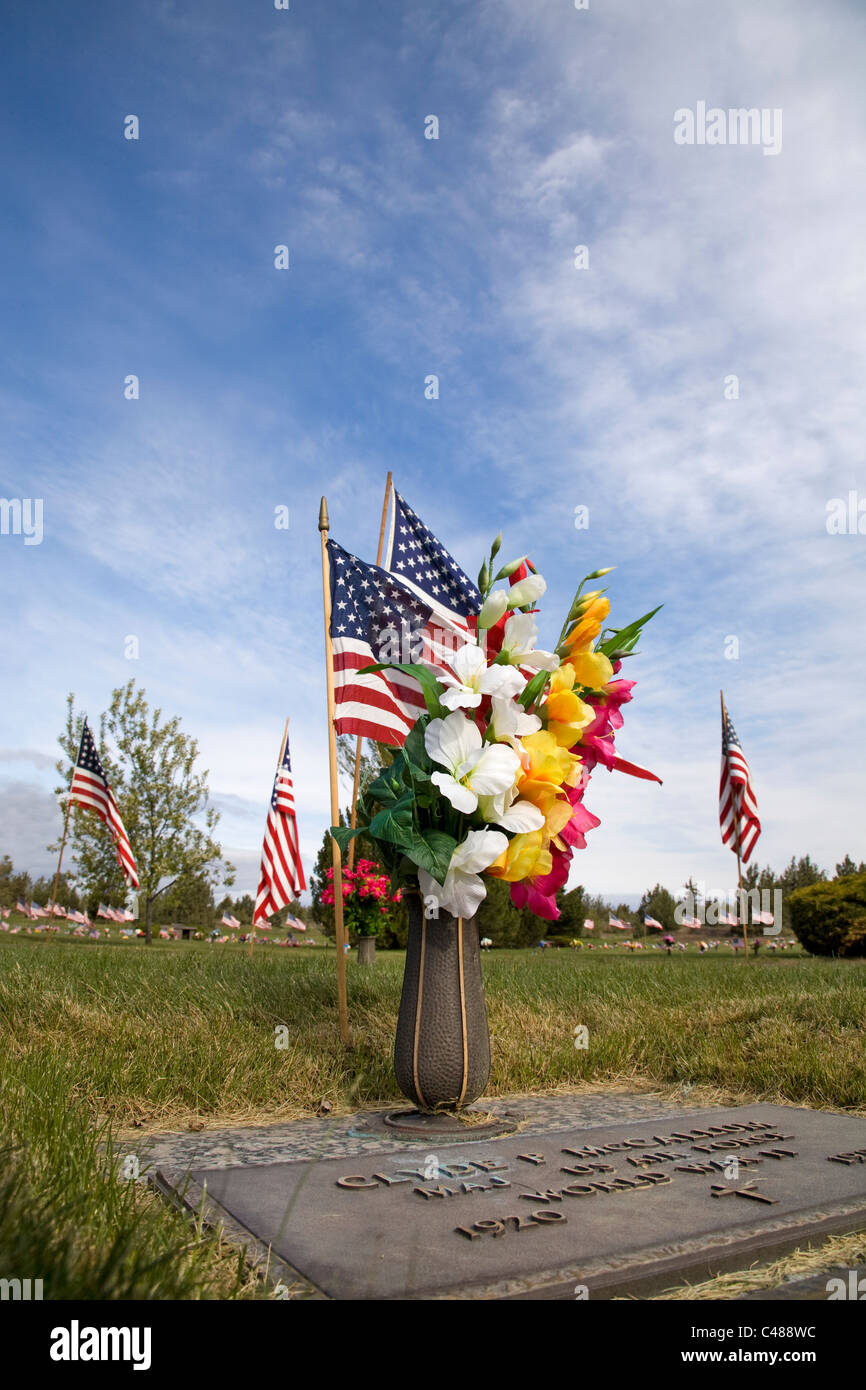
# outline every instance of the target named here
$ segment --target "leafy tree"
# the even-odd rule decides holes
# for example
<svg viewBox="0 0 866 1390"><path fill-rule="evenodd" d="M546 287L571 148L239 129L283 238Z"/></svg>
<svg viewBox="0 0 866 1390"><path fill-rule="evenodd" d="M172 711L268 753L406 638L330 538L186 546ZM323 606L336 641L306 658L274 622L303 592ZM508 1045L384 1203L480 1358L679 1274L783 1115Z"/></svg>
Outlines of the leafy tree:
<svg viewBox="0 0 866 1390"><path fill-rule="evenodd" d="M827 874L815 864L808 854L798 860L793 855L790 862L783 872L778 876L777 882L784 890L791 892L801 887L807 887L827 880Z"/></svg>
<svg viewBox="0 0 866 1390"><path fill-rule="evenodd" d="M677 924L674 916L676 901L671 893L658 883L654 887L645 892L637 910L637 918L642 928L644 916L652 917L662 925L668 933L677 930Z"/></svg>
<svg viewBox="0 0 866 1390"><path fill-rule="evenodd" d="M556 933L569 937L569 939L580 938L584 932L584 921L591 915L588 910L589 904L582 886L579 885L567 892L561 891L556 896L556 903L560 910L560 918L554 925L553 929Z"/></svg>
<svg viewBox="0 0 866 1390"><path fill-rule="evenodd" d="M836 879L840 879L854 876L860 874L866 873L866 863L861 862L858 866L850 855L847 853L841 863L837 863L835 871Z"/></svg>
<svg viewBox="0 0 866 1390"><path fill-rule="evenodd" d="M19 898L23 901L32 897L30 875L25 871L16 871L10 856L6 853L0 860L0 906L7 907L12 907Z"/></svg>
<svg viewBox="0 0 866 1390"><path fill-rule="evenodd" d="M159 907L160 919L167 923L178 923L209 929L215 925L217 914L214 904L212 885L203 873L179 877L163 894Z"/></svg>
<svg viewBox="0 0 866 1390"><path fill-rule="evenodd" d="M162 709L151 710L133 678L113 691L109 708L99 719L98 751L131 843L138 870L146 941L151 942L154 903L178 881L201 878L209 885L234 882L234 867L223 860L221 847L212 837L220 816L210 804L206 772L197 772L198 742L183 732L178 717L164 719ZM70 843L75 865L74 877L90 900L118 901L128 892L116 859L116 847L110 832L93 813L75 805L70 816ZM65 781L56 794L68 793L85 717L75 710L74 695L68 695L66 726L58 741L65 756L56 766Z"/></svg>
<svg viewBox="0 0 866 1390"><path fill-rule="evenodd" d="M243 924L251 926L254 909L254 900L248 893L240 897L235 899L228 910Z"/></svg>
<svg viewBox="0 0 866 1390"><path fill-rule="evenodd" d="M476 914L476 921L480 938L488 937L497 948L517 948L535 944L544 934L544 923L538 918L515 907L511 899L510 885L501 879L485 876L484 881L487 893Z"/></svg>

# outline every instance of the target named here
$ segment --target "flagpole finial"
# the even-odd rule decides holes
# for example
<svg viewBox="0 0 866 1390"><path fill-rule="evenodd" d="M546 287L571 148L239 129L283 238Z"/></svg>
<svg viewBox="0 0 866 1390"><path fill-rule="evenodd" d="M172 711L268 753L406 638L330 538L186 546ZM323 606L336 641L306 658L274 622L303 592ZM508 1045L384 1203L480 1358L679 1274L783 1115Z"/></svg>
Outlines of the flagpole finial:
<svg viewBox="0 0 866 1390"><path fill-rule="evenodd" d="M321 500L318 523L318 529L321 531L329 531L329 517L326 498L323 496Z"/></svg>

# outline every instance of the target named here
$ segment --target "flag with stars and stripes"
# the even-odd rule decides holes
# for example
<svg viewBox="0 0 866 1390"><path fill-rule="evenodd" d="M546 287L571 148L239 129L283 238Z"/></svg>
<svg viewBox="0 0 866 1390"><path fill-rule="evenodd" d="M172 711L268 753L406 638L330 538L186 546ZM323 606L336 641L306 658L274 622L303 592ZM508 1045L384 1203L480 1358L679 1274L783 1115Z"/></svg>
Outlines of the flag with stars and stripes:
<svg viewBox="0 0 866 1390"><path fill-rule="evenodd" d="M379 662L423 663L435 671L448 672L455 649L470 640L468 626L438 612L419 593L383 568L362 562L331 539L328 543L331 585L331 622L336 708L335 726L337 733L359 735L400 747L426 705L419 683L409 674L390 669L361 675L363 667Z"/></svg>
<svg viewBox="0 0 866 1390"><path fill-rule="evenodd" d="M139 889L139 879L128 836L99 758L92 735L85 720L78 757L70 789L70 801L95 811L108 827L116 842L117 860L127 884L134 889Z"/></svg>
<svg viewBox="0 0 866 1390"><path fill-rule="evenodd" d="M481 609L481 593L441 543L396 490L392 489L390 526L388 548L384 567L401 580L415 595L431 608L433 614L446 629L454 629L466 639L474 638L474 625L471 621Z"/></svg>
<svg viewBox="0 0 866 1390"><path fill-rule="evenodd" d="M281 761L275 776L265 829L259 883L253 917L253 926L266 926L269 917L288 905L306 886L298 840L288 736L287 734Z"/></svg>
<svg viewBox="0 0 866 1390"><path fill-rule="evenodd" d="M747 863L761 832L757 804L752 786L750 770L727 710L722 706L722 743L720 793L720 822L722 841L740 855L743 863Z"/></svg>

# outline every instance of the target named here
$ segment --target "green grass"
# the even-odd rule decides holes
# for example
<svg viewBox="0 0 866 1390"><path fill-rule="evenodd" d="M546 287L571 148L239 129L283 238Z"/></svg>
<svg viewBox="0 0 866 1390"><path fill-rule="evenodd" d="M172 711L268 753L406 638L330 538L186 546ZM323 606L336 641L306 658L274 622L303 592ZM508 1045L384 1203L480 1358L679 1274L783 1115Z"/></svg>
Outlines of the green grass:
<svg viewBox="0 0 866 1390"><path fill-rule="evenodd" d="M117 1181L103 1146L143 1129L284 1119L314 1113L323 1098L338 1112L397 1101L391 1058L404 956L381 952L372 970L349 966L349 1006L354 1045L347 1052L337 1041L334 952L206 947L202 944L145 946L0 938L0 1129L10 1150L0 1161L0 1275L47 1279L46 1297L248 1297L254 1292L227 1246L194 1231L141 1184ZM690 1086L723 1099L769 1099L841 1109L866 1109L866 963L782 956L746 960L729 956L591 955L563 952L493 952L483 961L494 1057L488 1095L597 1085ZM574 1049L574 1027L588 1027L589 1050ZM287 1024L289 1049L274 1047L274 1028Z"/></svg>

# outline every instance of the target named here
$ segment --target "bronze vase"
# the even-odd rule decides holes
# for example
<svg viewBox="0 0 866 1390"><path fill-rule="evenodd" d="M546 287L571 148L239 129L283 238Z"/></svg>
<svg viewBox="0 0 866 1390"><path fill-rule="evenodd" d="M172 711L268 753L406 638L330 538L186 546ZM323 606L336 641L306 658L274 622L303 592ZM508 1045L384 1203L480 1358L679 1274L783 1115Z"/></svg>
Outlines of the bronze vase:
<svg viewBox="0 0 866 1390"><path fill-rule="evenodd" d="M394 1068L401 1091L423 1112L459 1111L483 1094L490 1072L490 1043L480 959L479 938L475 919L460 919L441 909L437 917L426 917L421 893L417 889L405 891L409 918L409 932L402 994L394 1048Z"/></svg>

